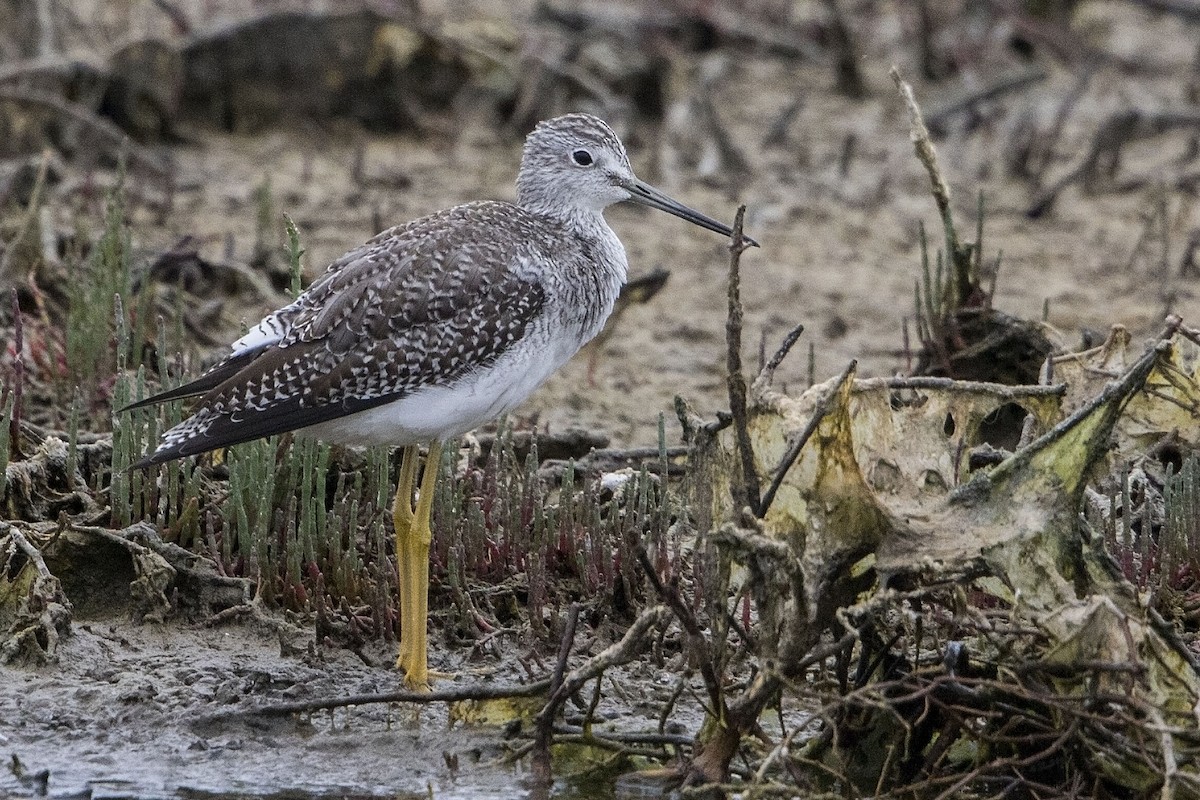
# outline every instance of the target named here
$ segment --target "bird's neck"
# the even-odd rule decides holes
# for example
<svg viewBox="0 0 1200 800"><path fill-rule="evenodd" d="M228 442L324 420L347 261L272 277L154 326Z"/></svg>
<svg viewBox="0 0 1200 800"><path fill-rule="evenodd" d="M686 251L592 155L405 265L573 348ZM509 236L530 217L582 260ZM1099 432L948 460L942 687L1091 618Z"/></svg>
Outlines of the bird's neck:
<svg viewBox="0 0 1200 800"><path fill-rule="evenodd" d="M564 260L560 265L562 269L552 270L541 276L559 301L563 313L583 331L583 340L590 339L599 331L610 312L627 277L627 259L624 247L600 211L559 205L552 210L531 208L527 210L559 228L566 242L573 242L572 250L582 257Z"/></svg>
<svg viewBox="0 0 1200 800"><path fill-rule="evenodd" d="M556 204L552 206L547 205L525 204L518 201L517 205L523 209L561 227L564 232L588 242L591 247L600 247L611 260L613 250L619 250L623 261L624 249L602 213L602 208L594 209L580 206Z"/></svg>
<svg viewBox="0 0 1200 800"><path fill-rule="evenodd" d="M576 202L565 202L562 194L557 191L546 191L546 187L523 185L519 183L516 204L523 209L537 215L554 219L565 225L603 223L603 205L593 206Z"/></svg>

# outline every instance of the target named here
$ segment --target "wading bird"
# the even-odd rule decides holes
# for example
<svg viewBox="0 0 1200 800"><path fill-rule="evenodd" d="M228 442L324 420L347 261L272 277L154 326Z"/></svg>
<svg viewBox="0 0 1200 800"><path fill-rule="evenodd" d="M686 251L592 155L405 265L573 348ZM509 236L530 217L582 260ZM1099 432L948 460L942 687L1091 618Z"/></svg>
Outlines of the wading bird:
<svg viewBox="0 0 1200 800"><path fill-rule="evenodd" d="M666 212L729 237L731 228L683 205L636 178L619 137L602 120L588 114L572 114L542 122L527 136L518 177L516 202L477 202L460 205L387 230L333 262L321 277L291 303L264 318L233 345L228 357L195 381L129 406L133 408L201 395L191 416L165 433L157 449L134 466L140 468L290 430L346 446L390 445L404 447L393 511L400 590L401 638L398 664L410 688L429 686L426 633L431 509L442 443L513 409L602 329L626 278L627 260L624 248L601 214L608 205L628 200ZM428 443L428 456L414 503L420 444Z"/></svg>

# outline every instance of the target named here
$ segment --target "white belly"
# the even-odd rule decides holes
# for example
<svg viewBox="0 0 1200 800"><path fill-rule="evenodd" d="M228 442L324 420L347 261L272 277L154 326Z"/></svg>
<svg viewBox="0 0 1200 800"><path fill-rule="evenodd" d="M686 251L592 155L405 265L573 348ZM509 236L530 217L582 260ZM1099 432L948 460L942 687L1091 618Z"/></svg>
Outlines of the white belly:
<svg viewBox="0 0 1200 800"><path fill-rule="evenodd" d="M302 429L297 433L348 446L402 446L456 437L516 408L542 383L578 350L582 342L560 341L541 347L520 348L501 357L490 367L471 374L454 386L425 388L395 402Z"/></svg>

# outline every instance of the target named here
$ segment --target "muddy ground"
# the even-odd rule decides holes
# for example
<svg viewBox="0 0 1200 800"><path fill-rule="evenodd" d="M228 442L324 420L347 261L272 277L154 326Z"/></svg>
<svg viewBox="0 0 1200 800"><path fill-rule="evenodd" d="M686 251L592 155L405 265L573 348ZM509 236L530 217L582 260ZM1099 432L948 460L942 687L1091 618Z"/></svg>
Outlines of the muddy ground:
<svg viewBox="0 0 1200 800"><path fill-rule="evenodd" d="M0 667L0 750L35 775L0 774L0 793L15 796L169 797L290 790L355 795L505 797L520 795L521 766L487 768L507 747L501 730L448 724L447 708L365 707L297 720L213 722L207 716L245 703L384 691L397 686L383 643L369 661L339 649L282 654L276 632L260 626L135 625L124 619L79 619L54 665ZM676 109L706 91L747 164L739 180L700 181L667 165L688 141L686 115L650 130L623 130L638 175L711 216L731 219L737 203L747 205L746 230L763 245L742 259L748 357L763 338L769 353L792 325L805 324L801 346L778 375L796 387L808 383L803 347L813 344L815 377L823 381L856 357L863 377L907 370L901 334L919 272L918 222L939 230L926 176L912 154L904 112L886 72L896 62L909 75L927 112L1024 64L1003 41L1012 31L1000 25L972 41L944 43L948 51L975 49L984 55L957 76L937 84L917 81L909 16L900 4L843 3L856 11L867 98L854 101L835 92L830 68L744 46L706 53L676 52L669 100ZM1121 175L1150 177L1145 185L1121 192L1066 189L1050 212L1034 220L1026 214L1038 190L1005 170L1021 120L1047 128L1080 77L1078 61L1044 54L1036 60L1046 79L950 118L938 149L964 229L973 231L978 191L987 198L986 259L1003 252L994 305L1019 317L1042 319L1058 345L1076 346L1087 329L1103 331L1117 322L1142 335L1158 327L1168 307L1194 317L1198 278L1179 275L1188 236L1200 223L1193 194L1172 185L1188 164L1188 132L1132 143L1122 152ZM309 275L385 225L468 200L511 197L521 144L484 111L464 108L431 122L426 136L378 135L335 120L238 136L199 126L186 129L186 143L151 146L173 158L179 170L174 207L166 219L134 207L133 242L146 259L188 234L211 259L248 260L255 237L256 188L269 179L276 211L289 213L300 227ZM724 356L727 251L721 238L664 215L618 206L607 215L628 250L632 276L669 268L671 280L651 303L630 308L604 346L590 386L586 354L549 380L520 413L548 430L577 425L606 432L619 445L653 445L660 411L666 414L669 443L679 438L671 401L681 394L706 416L725 407ZM1079 164L1101 124L1112 112L1186 110L1187 86L1196 84L1196 25L1125 2L1091 2L1078 9L1071 27L1078 41L1111 57L1099 65L1063 125L1047 183ZM614 726L651 731L674 666L640 665L621 674L628 693L605 699ZM462 672L458 680L527 678L511 657L535 649L520 637L470 664L434 637L433 666ZM803 100L782 144L763 145L768 127L798 95ZM1147 215L1166 202L1166 235L1145 236ZM283 299L281 294L232 315L251 323ZM685 732L695 734L701 717L680 712ZM229 16L254 11L208 4ZM799 18L820 18L816 8L795 10ZM839 164L851 139L853 156Z"/></svg>
<svg viewBox="0 0 1200 800"><path fill-rule="evenodd" d="M419 707L403 704L355 706L277 718L222 716L247 706L390 692L397 688L396 675L381 644L376 667L344 649L320 650L318 655L283 655L275 631L251 625L222 627L133 625L124 619L78 620L56 666L40 669L5 669L3 687L4 718L0 735L6 761L15 756L21 765L0 775L0 797L119 798L230 797L267 794L284 797L508 798L524 794L525 762L508 763L505 757L524 742L514 728L451 721L452 708L441 702ZM636 663L610 676L632 692L607 699L598 709L596 732L654 730L660 705L672 693L675 669ZM454 680L440 682L438 689L464 682L514 683L523 671L511 656L470 665L458 654L435 654L434 666L458 672ZM607 797L612 787L595 781L573 782L568 775L593 763L581 758L560 765L564 775L551 796L559 798ZM680 718L698 727L700 716L684 708ZM678 718L673 732L686 732Z"/></svg>

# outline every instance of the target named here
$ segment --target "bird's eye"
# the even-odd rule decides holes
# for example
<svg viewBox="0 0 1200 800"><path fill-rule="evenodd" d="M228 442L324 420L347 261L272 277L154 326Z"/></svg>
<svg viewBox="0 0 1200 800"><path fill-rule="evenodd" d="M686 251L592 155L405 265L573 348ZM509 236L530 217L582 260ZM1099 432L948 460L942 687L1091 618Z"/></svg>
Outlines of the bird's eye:
<svg viewBox="0 0 1200 800"><path fill-rule="evenodd" d="M590 152L584 149L577 149L572 154L572 158L575 164L582 166L590 166L593 162L593 158Z"/></svg>

